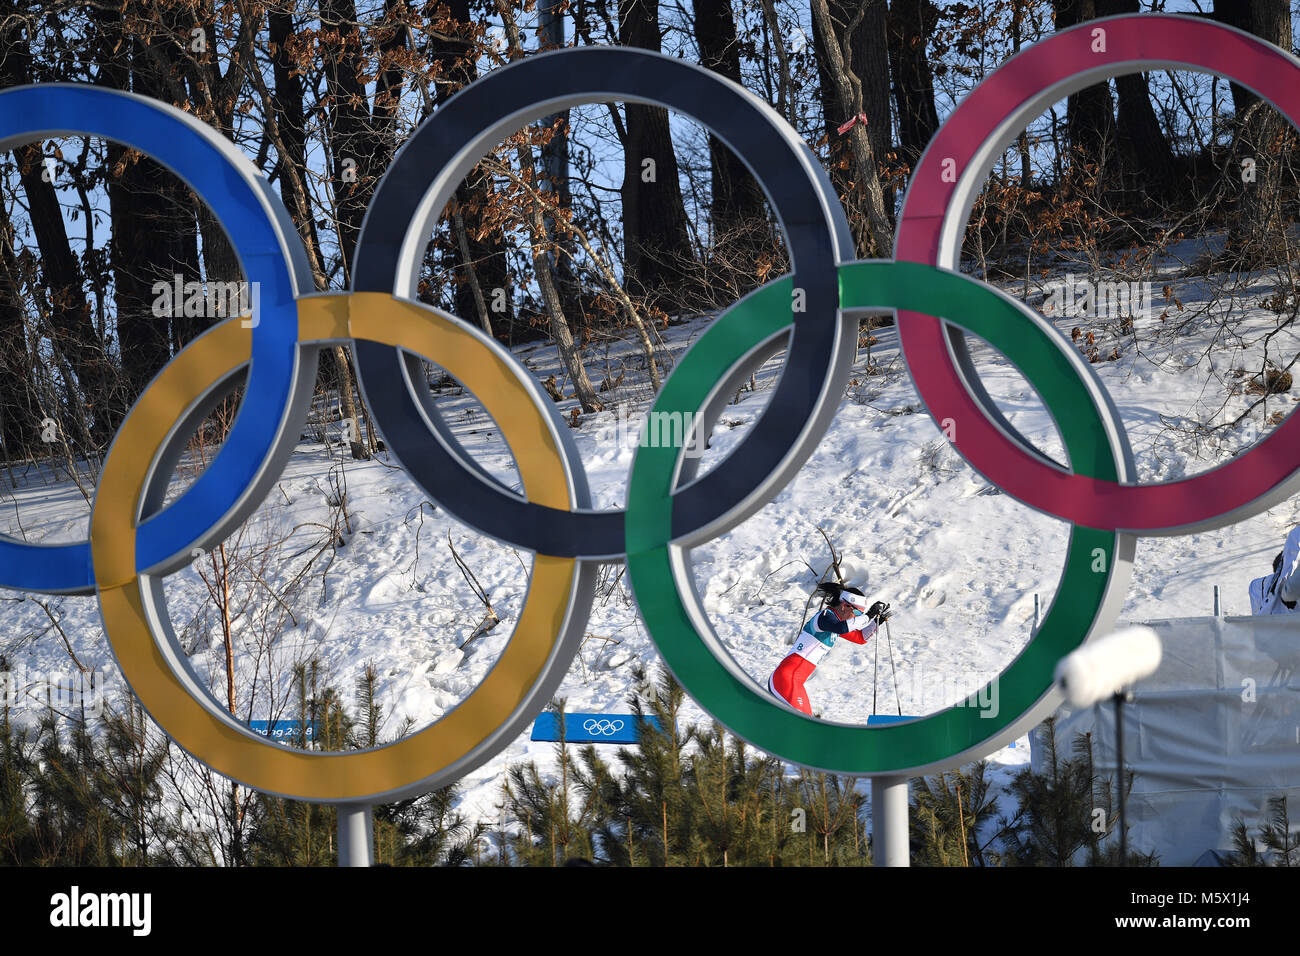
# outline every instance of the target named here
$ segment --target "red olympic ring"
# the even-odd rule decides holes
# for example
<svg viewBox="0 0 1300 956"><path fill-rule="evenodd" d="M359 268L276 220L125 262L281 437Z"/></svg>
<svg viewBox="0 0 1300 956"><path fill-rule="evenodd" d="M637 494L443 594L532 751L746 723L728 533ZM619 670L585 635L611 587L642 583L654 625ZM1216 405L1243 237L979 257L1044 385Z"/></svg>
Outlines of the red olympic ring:
<svg viewBox="0 0 1300 956"><path fill-rule="evenodd" d="M957 268L963 234L978 190L997 158L1028 121L1071 92L1116 75L1139 70L1182 68L1221 74L1259 94L1300 129L1300 61L1260 39L1230 27L1187 16L1143 14L1092 20L1036 43L1002 65L964 99L940 129L915 170L897 232L895 259ZM1018 501L1045 513L1096 529L1168 534L1224 525L1259 512L1293 494L1300 483L1300 416L1291 414L1269 436L1231 462L1192 477L1166 482L1141 484L1112 482L1070 472L1031 447L1003 422L977 382L969 382L956 363L969 360L964 341L939 318L900 311L899 337L908 370L929 413L937 422L952 419L952 443L973 468Z"/></svg>

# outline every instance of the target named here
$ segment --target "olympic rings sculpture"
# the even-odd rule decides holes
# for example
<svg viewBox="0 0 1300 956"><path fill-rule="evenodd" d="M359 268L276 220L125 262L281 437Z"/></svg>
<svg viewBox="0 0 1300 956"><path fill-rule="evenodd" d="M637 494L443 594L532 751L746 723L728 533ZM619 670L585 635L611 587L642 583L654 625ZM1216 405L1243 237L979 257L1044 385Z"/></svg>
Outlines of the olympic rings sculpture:
<svg viewBox="0 0 1300 956"><path fill-rule="evenodd" d="M559 686L582 638L598 563L623 559L645 623L668 667L704 709L750 743L796 764L848 774L912 774L973 759L1015 738L1060 705L1051 678L1058 659L1113 625L1126 592L1137 536L1218 527L1251 516L1292 494L1300 481L1300 418L1289 416L1266 440L1225 466L1180 481L1138 485L1122 420L1089 365L1055 328L1021 303L956 271L964 229L984 177L1020 129L1056 100L1115 74L1165 68L1211 71L1247 86L1300 125L1300 60L1244 32L1192 17L1150 14L1093 20L1033 44L992 73L950 115L914 171L897 231L895 260L855 262L845 215L819 162L785 120L742 87L687 62L630 48L581 48L541 54L492 72L461 91L416 130L378 186L359 238L351 292L314 295L305 254L289 217L257 169L221 135L177 109L135 95L88 86L44 85L0 92L0 150L52 135L99 135L127 144L169 167L209 205L229 235L248 280L260 284L260 314L225 321L182 349L139 397L111 446L94 499L88 542L43 546L0 537L0 586L29 591L98 594L106 633L123 674L153 719L187 751L232 779L265 791L317 802L375 803L446 785L491 757L527 725ZM749 370L784 347L788 355L768 408L736 449L701 478L681 447L641 447L635 456L625 511L595 511L570 433L531 374L503 347L457 317L414 302L422 248L456 186L491 147L520 127L564 108L613 99L673 108L702 122L744 160L764 190L782 226L793 270L724 311L679 361L655 400L654 412L692 412L706 430ZM1000 719L963 706L881 728L816 721L777 702L735 663L712 630L691 577L690 548L733 527L772 499L807 460L831 422L855 360L859 316L894 311L906 364L928 412L976 471L1020 502L1073 524L1057 597L1028 645L999 677ZM423 491L455 517L483 533L535 552L534 569L516 631L483 682L442 719L396 743L360 752L320 753L278 748L230 717L191 670L168 618L160 581L232 531L258 506L281 472L304 423L320 348L336 341L353 346L366 402L389 448ZM477 466L440 417L421 375L421 357L437 362L478 397L501 428L524 482L519 496ZM1007 423L975 375L963 334L976 334L1006 355L1041 395L1061 434L1068 462L1050 460ZM164 502L166 483L190 433L245 367L245 396L228 438L207 470L173 502Z"/></svg>

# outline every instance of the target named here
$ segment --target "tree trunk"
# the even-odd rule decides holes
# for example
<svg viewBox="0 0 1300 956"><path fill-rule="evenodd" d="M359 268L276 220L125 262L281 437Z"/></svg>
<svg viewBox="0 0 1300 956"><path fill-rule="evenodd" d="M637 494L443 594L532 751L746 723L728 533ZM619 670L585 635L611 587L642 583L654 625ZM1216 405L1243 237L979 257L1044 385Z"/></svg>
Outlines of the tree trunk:
<svg viewBox="0 0 1300 956"><path fill-rule="evenodd" d="M11 462L21 460L39 439L41 415L36 414L32 384L32 362L28 353L22 285L17 259L13 247L13 229L3 204L0 202L0 457Z"/></svg>
<svg viewBox="0 0 1300 956"><path fill-rule="evenodd" d="M1148 82L1145 73L1131 73L1115 78L1118 105L1117 132L1119 151L1125 177L1149 195L1171 196L1177 185L1175 181L1176 169L1173 153L1150 100ZM1098 4L1098 16L1139 13L1139 0L1102 0Z"/></svg>
<svg viewBox="0 0 1300 956"><path fill-rule="evenodd" d="M245 52L247 45L237 41L227 56L219 57L197 53L185 45L155 41L149 49L161 75L161 82L174 104L189 103L187 109L229 139L233 139L236 98L245 87ZM207 204L184 192L192 211L185 232L201 240L204 279L208 284L247 281L229 239ZM163 28L173 36L191 38L191 30L202 25L209 50L215 50L217 41L211 0L203 0L196 8L188 10L180 6L162 11ZM212 326L236 313L223 311L218 314L172 318L171 349L177 351ZM240 21L240 33L254 35L260 30L261 16L251 15ZM197 275L199 258L196 251L188 267ZM219 69L223 61L228 66L224 76Z"/></svg>
<svg viewBox="0 0 1300 956"><path fill-rule="evenodd" d="M463 216L458 205L452 212L452 226L461 260L466 264L466 280L473 298L475 311L482 329L490 338L493 334L491 321L471 253Z"/></svg>
<svg viewBox="0 0 1300 956"><path fill-rule="evenodd" d="M360 25L353 0L326 0L321 9L322 29L331 41L324 68L328 95L332 175L343 272L348 281L362 222L380 174L391 160L396 145L395 129L402 76L391 55L406 44L406 29L395 22L393 2L386 3L384 27L377 32L384 68L377 79L373 108L367 95ZM359 398L348 358L342 345L330 349L342 420L348 423L352 458L368 458L367 443L360 431Z"/></svg>
<svg viewBox="0 0 1300 956"><path fill-rule="evenodd" d="M1072 151L1072 167L1080 171L1093 166L1099 179L1106 180L1115 169L1115 129L1113 104L1108 82L1101 82L1068 97L1067 103L1067 135ZM1096 0L1053 0L1056 27L1059 31L1097 17L1099 13Z"/></svg>
<svg viewBox="0 0 1300 956"><path fill-rule="evenodd" d="M865 111L865 90L874 89L873 101L878 98L878 82L864 82L850 66L863 57L871 64L887 64L883 0L865 0L847 22L833 19L827 0L811 0L818 59L824 66L829 88L833 89L838 112L827 114L828 130L835 115L855 118ZM868 125L856 120L845 134L850 141L852 178L855 186L850 207L858 213L852 217L859 257L887 257L892 253L893 235L891 217L878 172L878 159L870 137L880 137L880 130L871 131L871 118L868 114ZM872 28L860 33L862 22L871 22ZM888 120L884 124L888 136ZM838 128L830 135L838 136Z"/></svg>
<svg viewBox="0 0 1300 956"><path fill-rule="evenodd" d="M189 317L185 315L185 284L200 281L196 201L190 190L158 162L111 142L107 149L107 186L112 224L108 255L114 278L114 302L121 377L111 402L105 402L114 427L146 385L170 358L174 341L190 338L212 322L206 299L192 295ZM174 16L164 16L165 25L157 21L158 12L145 5L129 4L119 10L93 8L92 15L97 26L95 60L100 67L97 84L176 104L189 95L181 78L185 68L181 50L166 31L176 25ZM170 290L164 299L153 289L160 282ZM178 302L171 293L179 282L183 295Z"/></svg>
<svg viewBox="0 0 1300 956"><path fill-rule="evenodd" d="M43 178L41 144L29 144L14 151L28 205L29 217L40 253L41 269L48 295L47 333L55 351L68 360L79 384L82 407L68 410L84 421L87 434L96 445L102 446L108 441L120 418L110 406L109 396L113 379L113 369L104 343L91 320L91 305L85 294L84 279L78 259L72 250L54 185ZM75 395L73 383L68 382L69 390Z"/></svg>
<svg viewBox="0 0 1300 956"><path fill-rule="evenodd" d="M862 111L867 119L867 134L875 160L878 165L890 162L894 157L894 143L891 118L891 95L887 35L888 0L869 0L862 4L865 14L853 40L851 65L854 74L862 83ZM895 196L893 187L882 180L881 184L884 197L884 209L890 225L894 223Z"/></svg>
<svg viewBox="0 0 1300 956"><path fill-rule="evenodd" d="M325 289L327 282L319 256L320 245L304 182L307 171L304 93L301 76L293 72L294 50L297 41L290 14L279 8L269 11L269 39L273 69L274 93L271 99L273 110L274 141L278 156L277 177L281 197L293 220L305 245L316 276L318 291Z"/></svg>
<svg viewBox="0 0 1300 956"><path fill-rule="evenodd" d="M183 317L184 301L171 301L172 311L154 315L155 283L174 289L178 276L182 285L198 281L196 233L192 207L174 183L168 181L170 175L154 161L110 145L109 156L114 178L109 187L113 224L111 259L114 268L118 342L121 355L125 393L115 414L123 413L170 358L171 323L179 310L178 324L202 325L204 317ZM182 208L191 215L180 215Z"/></svg>
<svg viewBox="0 0 1300 956"><path fill-rule="evenodd" d="M604 407L587 375L565 314L547 248L547 232L541 205L534 199L529 201L527 219L535 274L550 321L551 334L574 389L576 398L584 412L598 411ZM521 55L520 36L516 20L506 0L496 0L497 11L503 16L511 59ZM536 190L537 176L531 147L521 143L515 150L521 177Z"/></svg>
<svg viewBox="0 0 1300 956"><path fill-rule="evenodd" d="M794 117L793 111L794 85L789 53L786 48L784 33L777 12L774 0L760 0L765 24L764 57L767 57L767 46L769 42L776 55L778 63L778 78L776 96L776 104L777 112L790 122ZM730 19L729 4L726 10Z"/></svg>
<svg viewBox="0 0 1300 956"><path fill-rule="evenodd" d="M1028 136L1026 130L1021 130L1017 138L1017 149L1020 158L1021 172L1021 188L1028 193L1033 187L1032 164ZM1012 13L1012 41L1014 53L1019 53L1022 45L1024 29L1024 16L1027 0L1013 0ZM1025 266L1028 268L1028 258Z"/></svg>
<svg viewBox="0 0 1300 956"><path fill-rule="evenodd" d="M0 201L0 457L11 462L22 459L39 438L41 416L34 414L32 387L33 367L28 355L25 304L23 298L23 281L14 245L15 233L4 202ZM4 86L24 82L29 70L30 58L20 22L0 26L0 76ZM0 18L13 12L12 4L0 4Z"/></svg>
<svg viewBox="0 0 1300 956"><path fill-rule="evenodd" d="M879 180L878 165L893 153L887 37L887 0L867 0L857 3L846 0L828 0L826 6L843 61L849 68L853 102L860 100L855 108L845 102L839 91L839 81L833 70L823 30L815 9L813 13L813 36L820 81L822 109L831 160L832 180L841 196L849 197L859 223L867 221L866 206L860 192L856 194L851 184L857 180L853 141L861 122L859 114L866 116L866 134L874 159L873 170ZM891 229L894 217L894 190L881 182L883 208ZM840 128L849 120L858 120L849 132L841 133Z"/></svg>
<svg viewBox="0 0 1300 956"><path fill-rule="evenodd" d="M1229 232L1228 255L1241 258L1247 268L1288 259L1282 209L1284 193L1293 192L1295 184L1284 174L1289 164L1288 157L1294 150L1294 132L1274 108L1246 88L1235 83L1231 85L1237 131L1236 154L1229 176L1241 180L1241 196L1236 220ZM1215 2L1214 12L1216 19L1249 32L1290 52L1292 35L1289 5L1285 0L1241 0L1235 3ZM1245 177L1245 162L1254 160L1254 181Z"/></svg>
<svg viewBox="0 0 1300 956"><path fill-rule="evenodd" d="M448 251L452 271L458 278L453 298L455 313L468 321L475 315L478 307L469 278L471 270L485 299L496 333L513 326L514 317L505 241L499 230L487 230L488 213L498 201L492 182L478 165L456 190L456 204L465 227L467 251L454 241ZM424 54L440 78L433 95L434 102L440 104L477 77L476 48L471 36L473 19L467 0L450 0L447 6L456 27L445 34L429 33Z"/></svg>
<svg viewBox="0 0 1300 956"><path fill-rule="evenodd" d="M893 0L889 12L889 57L894 76L894 94L899 121L899 140L904 161L913 169L937 130L939 123L934 98L933 77L926 50L926 44L938 21L939 11L930 0Z"/></svg>
<svg viewBox="0 0 1300 956"><path fill-rule="evenodd" d="M122 360L123 390L113 414L121 415L171 357L172 327L175 323L194 333L210 322L210 316L184 316L186 302L171 301L171 312L154 307L159 298L154 285L161 282L170 288L199 281L198 234L193 200L188 189L158 162L110 143L108 151L110 180L109 193L113 224L111 256L115 277L118 344ZM153 55L139 35L128 40L132 92L166 101L170 100ZM206 312L206 303L195 310Z"/></svg>
<svg viewBox="0 0 1300 956"><path fill-rule="evenodd" d="M320 11L327 96L326 101L330 135L330 172L344 277L349 278L360 228L374 183L375 164L376 136L371 126L366 88L363 81L362 42L355 6L352 0L324 0Z"/></svg>
<svg viewBox="0 0 1300 956"><path fill-rule="evenodd" d="M761 281L758 271L759 260L772 246L763 192L743 162L718 139L710 134L709 143L712 188L711 211L713 237L709 257L710 288L721 286L726 290L725 300L730 302L746 294ZM694 0L695 30L702 65L737 83L741 83L739 42L729 0Z"/></svg>
<svg viewBox="0 0 1300 956"><path fill-rule="evenodd" d="M305 111L302 85L299 76L293 72L295 36L290 15L280 9L270 12L269 25L275 87L272 99L274 117L272 138L280 155L279 176L281 195L295 222L306 247L317 289L324 290L328 284L309 198L306 192ZM375 446L375 437L368 428L363 436L354 383L354 374L345 349L340 345L321 351L320 378L339 395L340 419L345 425L353 459L364 459ZM355 233L351 242L355 248Z"/></svg>
<svg viewBox="0 0 1300 956"><path fill-rule="evenodd" d="M108 395L113 373L103 340L91 320L91 304L86 295L81 265L71 248L54 183L47 180L41 143L31 143L13 151L27 202L29 218L40 254L42 275L48 292L47 332L56 354L70 363L80 387L82 407L69 409L97 446L107 442L116 424L108 413ZM0 87L23 85L34 80L30 47L19 20L4 23L0 41ZM68 389L75 396L75 385L68 381Z"/></svg>
<svg viewBox="0 0 1300 956"><path fill-rule="evenodd" d="M621 192L623 210L626 270L630 286L668 312L688 311L698 300L702 285L689 235L667 109L628 102L625 107L624 176ZM657 0L619 0L619 43L658 52L662 49Z"/></svg>
<svg viewBox="0 0 1300 956"><path fill-rule="evenodd" d="M543 118L541 125L556 130L540 148L544 190L551 193L560 209L571 209L572 202L569 179L569 154L568 131L570 113L567 109ZM573 269L574 247L571 236L557 228L549 215L546 219L547 233L556 251L551 257L559 295L566 314L582 328L587 326L587 316L582 301L580 285ZM537 39L541 49L560 49L566 45L563 9L560 0L542 0L538 5Z"/></svg>

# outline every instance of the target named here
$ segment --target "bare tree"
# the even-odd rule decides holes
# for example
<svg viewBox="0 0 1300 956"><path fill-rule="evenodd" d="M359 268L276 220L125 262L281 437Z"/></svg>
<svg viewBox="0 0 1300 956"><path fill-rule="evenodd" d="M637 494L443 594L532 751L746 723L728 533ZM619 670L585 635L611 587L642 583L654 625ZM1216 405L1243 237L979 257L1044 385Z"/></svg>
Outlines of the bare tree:
<svg viewBox="0 0 1300 956"><path fill-rule="evenodd" d="M771 255L773 238L769 230L763 193L743 162L714 136L709 135L709 148L712 191L710 212L713 232L713 247L709 252L708 268L710 284L720 280L726 289L726 298L732 301L748 292L759 282L759 261L766 254ZM741 80L739 40L729 0L695 0L695 33L702 65L739 84ZM780 110L789 94L783 79ZM777 48L785 58L783 42Z"/></svg>
<svg viewBox="0 0 1300 956"><path fill-rule="evenodd" d="M1115 133L1114 106L1108 82L1102 81L1070 96L1067 102L1067 132L1075 163L1083 167L1095 168L1103 178L1115 169ZM1094 0L1053 0L1056 29L1063 30L1097 17L1099 4Z"/></svg>
<svg viewBox="0 0 1300 956"><path fill-rule="evenodd" d="M899 139L904 161L913 169L939 125L934 99L933 77L926 46L939 17L939 11L930 0L893 0L889 12L889 57L893 75L893 87L899 123Z"/></svg>
<svg viewBox="0 0 1300 956"><path fill-rule="evenodd" d="M529 201L526 213L534 270L550 322L550 330L565 368L574 387L574 394L585 413L604 408L584 367L568 321L565 315L556 280L553 263L548 253L551 249L542 203ZM523 181L533 186L537 181L537 173L531 146L527 144L522 133L516 137L516 155ZM498 12L503 16L512 57L521 54L519 30L509 6L502 0L497 0Z"/></svg>
<svg viewBox="0 0 1300 956"><path fill-rule="evenodd" d="M1242 182L1238 215L1229 238L1229 255L1241 254L1253 265L1287 258L1282 207L1283 195L1289 185L1294 192L1294 176L1286 177L1285 169L1294 150L1294 131L1275 110L1246 87L1232 82L1231 87L1235 115L1236 149L1230 176L1241 179L1238 172L1247 160L1253 161L1254 172L1253 181ZM1290 52L1292 43L1290 5L1284 0L1241 0L1233 3L1215 3L1214 14L1221 21L1249 32Z"/></svg>
<svg viewBox="0 0 1300 956"><path fill-rule="evenodd" d="M691 243L679 183L679 169L672 140L667 109L629 102L625 107L623 144L624 172L621 192L623 212L627 282L634 291L645 295L668 311L686 311L698 296L698 260ZM619 0L619 43L657 52L662 51L658 0Z"/></svg>
<svg viewBox="0 0 1300 956"><path fill-rule="evenodd" d="M877 83L867 84L850 66L856 62L854 45L859 26L870 16L874 28L859 38L861 55L876 63L887 63L883 0L864 0L850 19L837 21L832 15L827 0L811 0L815 31L823 40L825 70L836 97L841 114L851 118L852 126L845 132L850 140L853 176L856 185L850 204L857 213L853 220L859 256L890 256L893 242L891 219L878 169L879 156L872 144L873 131L857 117L865 114L866 90L872 90L872 100L878 107L879 91ZM888 116L888 86L886 81L884 114Z"/></svg>

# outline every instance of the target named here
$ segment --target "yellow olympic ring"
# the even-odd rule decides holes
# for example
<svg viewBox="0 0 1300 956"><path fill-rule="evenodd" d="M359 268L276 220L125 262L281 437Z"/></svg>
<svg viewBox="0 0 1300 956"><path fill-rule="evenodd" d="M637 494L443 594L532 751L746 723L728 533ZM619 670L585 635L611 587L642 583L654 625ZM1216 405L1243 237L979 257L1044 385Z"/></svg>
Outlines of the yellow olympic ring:
<svg viewBox="0 0 1300 956"><path fill-rule="evenodd" d="M251 359L251 333L236 317L217 326L182 350L140 397L109 451L92 515L90 541L105 630L125 677L148 712L185 750L215 770L260 790L308 800L346 802L403 789L456 765L509 723L556 655L577 579L575 559L537 554L518 625L498 663L462 703L432 725L397 742L371 750L334 753L287 749L237 726L178 658L153 639L166 628L151 629L144 592L154 582L135 572L136 531L144 490L157 457L179 421L175 410L192 408L213 383L227 378ZM562 455L529 394L509 366L456 323L428 308L379 293L311 295L298 300L300 347L335 340L367 339L432 357L475 395L496 420L515 458L529 501L566 510L570 507Z"/></svg>

